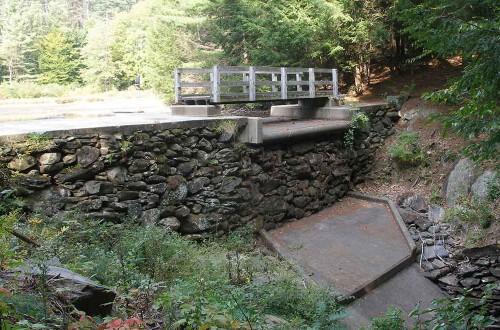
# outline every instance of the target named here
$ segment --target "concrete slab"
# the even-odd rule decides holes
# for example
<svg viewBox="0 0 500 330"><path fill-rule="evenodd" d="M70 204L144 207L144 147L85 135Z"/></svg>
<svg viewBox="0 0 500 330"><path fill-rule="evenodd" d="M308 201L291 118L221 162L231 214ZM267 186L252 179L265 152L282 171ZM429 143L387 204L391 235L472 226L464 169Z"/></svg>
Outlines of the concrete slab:
<svg viewBox="0 0 500 330"><path fill-rule="evenodd" d="M402 228L400 223L393 214L392 207L382 200L347 197L333 206L309 217L287 224L264 235L264 240L274 250L283 256L296 262L312 280L321 286L329 286L342 295L357 297L361 296L392 276L412 262L411 257L415 246L409 243L406 228Z"/></svg>
<svg viewBox="0 0 500 330"><path fill-rule="evenodd" d="M300 104L296 104L292 105L282 105L272 106L270 113L271 117L286 117L296 119L320 119L343 120L350 121L352 118L352 109L348 107L336 106L326 106L313 108L305 107Z"/></svg>
<svg viewBox="0 0 500 330"><path fill-rule="evenodd" d="M418 265L414 264L399 273L387 282L378 287L359 300L357 300L350 305L346 309L350 316L344 320L349 329L357 329L369 326L373 317L385 315L388 308L395 307L400 307L403 311L403 315L406 319L408 323L412 324L412 319L408 318L408 314L414 309L417 303L421 303L421 308L428 308L433 300L441 298L445 295L439 287L426 278L420 273Z"/></svg>
<svg viewBox="0 0 500 330"><path fill-rule="evenodd" d="M312 137L323 134L331 134L329 135L337 134L341 135L350 125L350 121L315 120L286 121L281 120L274 122L264 122L262 130L263 140L264 143L270 143L282 140L297 139L297 138Z"/></svg>
<svg viewBox="0 0 500 330"><path fill-rule="evenodd" d="M171 107L172 115L177 116L203 117L212 117L221 115L221 107L214 105L173 105Z"/></svg>

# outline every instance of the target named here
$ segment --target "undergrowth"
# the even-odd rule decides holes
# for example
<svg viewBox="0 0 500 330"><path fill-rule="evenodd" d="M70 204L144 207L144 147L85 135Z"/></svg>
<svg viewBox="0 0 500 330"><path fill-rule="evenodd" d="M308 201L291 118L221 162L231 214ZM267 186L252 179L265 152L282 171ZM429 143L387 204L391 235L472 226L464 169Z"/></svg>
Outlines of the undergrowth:
<svg viewBox="0 0 500 330"><path fill-rule="evenodd" d="M252 229L244 227L222 239L199 242L190 241L179 235L156 227L141 227L128 220L121 224L116 224L87 220L79 213L67 213L62 216L51 218L35 216L21 222L24 234L35 239L42 246L36 247L22 243L10 244L18 253L24 251L33 264L42 265L55 257L66 267L112 289L117 293L112 316L105 319L87 317L80 314L63 315L58 307L61 303L54 300L50 285L43 290L39 287L34 291L27 292L22 287L0 282L0 287L11 295L28 294L41 300L47 299L47 317L26 316L22 306L5 298L0 298L2 302L11 306L9 324L22 326L21 321L26 318L32 323L49 328L71 324L76 329L102 326L114 321L121 324L136 319L144 323L144 328L183 329L280 329L276 324L267 322L270 316L281 320L281 329L342 329L341 319L346 316L343 308L329 290L322 290L304 284L288 263L263 254L255 249Z"/></svg>
<svg viewBox="0 0 500 330"><path fill-rule="evenodd" d="M419 142L419 137L418 132L414 132L404 133L399 134L397 138L397 143L389 147L388 150L389 154L396 160L403 164L408 165L417 165L422 163L425 159L425 155L422 147Z"/></svg>

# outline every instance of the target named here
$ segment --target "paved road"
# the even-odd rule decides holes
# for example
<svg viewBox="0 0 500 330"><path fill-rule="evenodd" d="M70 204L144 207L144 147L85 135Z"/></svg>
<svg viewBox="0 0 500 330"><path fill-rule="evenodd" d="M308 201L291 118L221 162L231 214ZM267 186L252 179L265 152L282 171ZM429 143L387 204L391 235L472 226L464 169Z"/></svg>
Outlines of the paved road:
<svg viewBox="0 0 500 330"><path fill-rule="evenodd" d="M63 104L58 104L54 102L35 104L0 104L0 136L15 135L35 132L40 133L51 131L85 128L150 124L204 119L200 117L188 117L172 116L169 108L160 100L152 98L145 98L141 99L115 99L97 102L78 102Z"/></svg>

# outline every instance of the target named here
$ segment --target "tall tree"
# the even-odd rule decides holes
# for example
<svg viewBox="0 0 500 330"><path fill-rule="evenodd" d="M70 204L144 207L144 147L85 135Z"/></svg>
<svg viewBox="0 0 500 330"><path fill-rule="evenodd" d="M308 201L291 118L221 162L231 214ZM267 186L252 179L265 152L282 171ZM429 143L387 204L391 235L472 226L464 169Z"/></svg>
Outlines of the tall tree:
<svg viewBox="0 0 500 330"><path fill-rule="evenodd" d="M80 72L82 65L80 52L81 46L77 33L65 33L56 30L47 34L43 39L40 44L39 70L41 74L40 81L43 83L54 83L64 85L80 81Z"/></svg>

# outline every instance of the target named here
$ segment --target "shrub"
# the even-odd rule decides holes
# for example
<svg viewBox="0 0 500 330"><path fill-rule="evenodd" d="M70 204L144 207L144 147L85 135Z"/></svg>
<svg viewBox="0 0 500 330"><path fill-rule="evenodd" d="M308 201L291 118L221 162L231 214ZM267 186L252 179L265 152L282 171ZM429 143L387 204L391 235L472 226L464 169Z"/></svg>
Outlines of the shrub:
<svg viewBox="0 0 500 330"><path fill-rule="evenodd" d="M418 141L419 137L417 132L411 132L407 133L403 133L399 135L397 143L389 147L388 151L391 156L398 161L404 164L411 165L416 165L421 163L425 158L424 152L420 145Z"/></svg>
<svg viewBox="0 0 500 330"><path fill-rule="evenodd" d="M461 198L460 203L456 206L447 210L445 214L445 221L453 222L458 225L467 224L467 223L480 225L483 228L488 228L494 218L492 211L493 211L491 204L487 202L483 202L479 201L474 198Z"/></svg>
<svg viewBox="0 0 500 330"><path fill-rule="evenodd" d="M405 321L402 315L402 308L389 308L385 316L380 316L372 318L372 323L369 329L372 330L406 330Z"/></svg>
<svg viewBox="0 0 500 330"><path fill-rule="evenodd" d="M4 83L0 85L0 99L3 98L7 99L16 98L29 98L52 97L59 97L67 93L71 90L71 86L64 86L53 84L40 85L36 83L32 82L13 82L12 84Z"/></svg>
<svg viewBox="0 0 500 330"><path fill-rule="evenodd" d="M357 112L359 111L354 111L351 121L350 127L348 129L345 133L344 138L344 145L348 148L352 150L354 145L354 141L355 133L359 130L365 128L369 121L369 118L363 113Z"/></svg>

